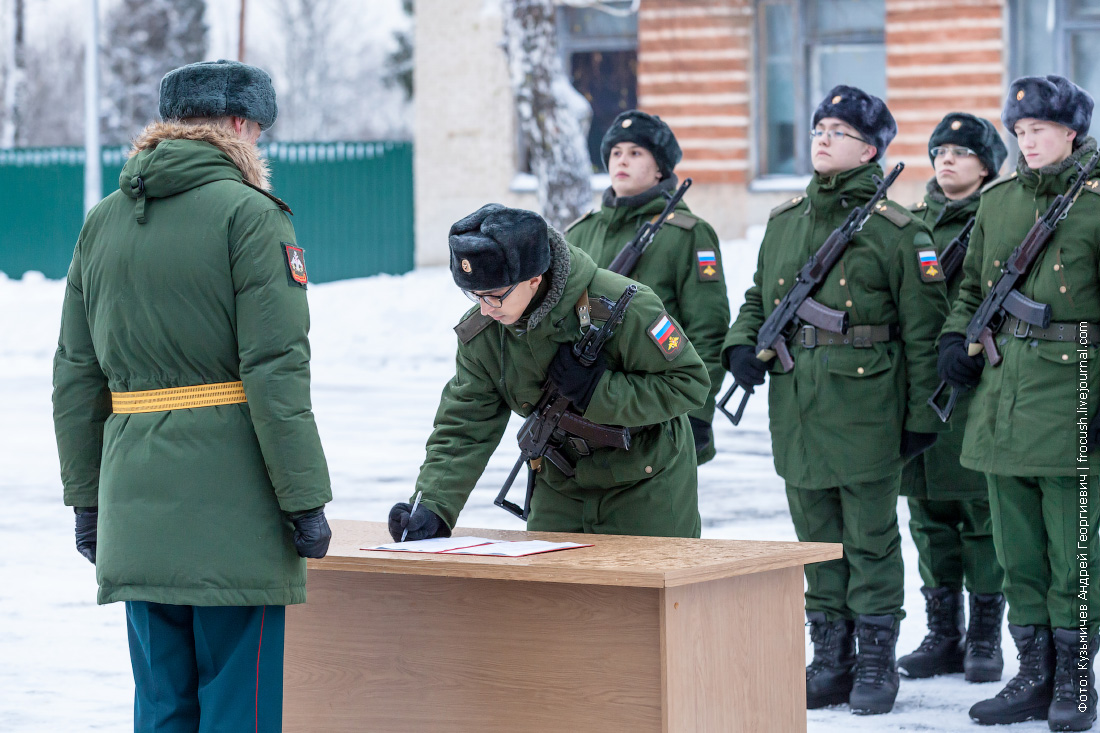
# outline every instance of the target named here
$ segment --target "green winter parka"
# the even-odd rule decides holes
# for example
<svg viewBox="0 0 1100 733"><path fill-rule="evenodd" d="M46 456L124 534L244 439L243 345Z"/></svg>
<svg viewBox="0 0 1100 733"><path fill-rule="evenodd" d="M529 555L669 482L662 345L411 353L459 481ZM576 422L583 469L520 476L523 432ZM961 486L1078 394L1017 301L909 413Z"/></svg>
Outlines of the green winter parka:
<svg viewBox="0 0 1100 733"><path fill-rule="evenodd" d="M1095 416L1097 400L1086 395L1096 393L1095 365L1099 350L1094 346L1080 347L1075 341L1060 342L1017 337L1001 332L994 339L1004 361L994 369L987 362L971 402L961 454L962 465L986 473L1013 476L1072 476L1083 463L1078 463L1079 420ZM1032 171L1021 155L1015 172L988 185L983 193L963 272L963 281L942 333L964 333L978 305L999 277L1002 266L1056 196L1066 192L1077 174L1076 162L1087 162L1097 151L1096 141L1089 136L1062 164ZM1095 171L1027 276L1019 292L1033 300L1051 305L1053 322L1100 323L1100 176ZM1080 373L1082 358L1088 357L1084 375Z"/></svg>
<svg viewBox="0 0 1100 733"><path fill-rule="evenodd" d="M295 279L289 263L296 239L284 204L260 190L267 187L266 167L254 147L214 127L155 122L138 139L120 177L120 188L94 207L82 228L68 275L54 369L54 419L66 506L99 507L96 570L100 603L132 600L184 605L282 605L305 602L305 562L294 550L292 525L284 514L322 506L331 499L328 471L311 409L307 303L304 283ZM162 389L242 380L248 403L135 414L112 414L111 393Z"/></svg>
<svg viewBox="0 0 1100 733"><path fill-rule="evenodd" d="M917 252L933 248L929 230L902 207L887 200L873 212L813 298L828 307L849 312L850 325L895 325L900 336L862 349L842 344L804 348L797 334L787 342L796 366L784 374L776 358L770 362L769 415L776 471L789 483L809 490L880 480L902 470L900 447L902 430L929 433L947 430L926 402L938 384L934 343L948 306L944 282L923 282ZM798 271L854 207L864 205L877 187L872 176L882 177L882 168L873 162L825 179L815 174L805 194L773 209L760 249L754 281L723 346L754 345L761 325L791 287Z"/></svg>
<svg viewBox="0 0 1100 733"><path fill-rule="evenodd" d="M949 432L941 434L933 446L907 463L902 475L901 495L922 499L946 500L986 498L988 491L984 474L963 468L959 461L972 392L960 394L952 413ZM910 207L910 211L930 228L937 253L941 253L976 214L980 198L980 191L961 200L949 200L934 177L930 182L923 201ZM947 283L948 299L952 303L958 294L962 276L961 267L953 279Z"/></svg>
<svg viewBox="0 0 1100 733"><path fill-rule="evenodd" d="M686 414L702 405L710 387L705 366L674 320L660 344L652 334L667 318L660 301L646 286L640 286L624 319L602 351L609 367L598 383L584 417L597 423L633 428L631 449L593 447L588 457L567 452L576 462L576 475L569 479L547 460L538 474L528 525L530 530L698 537L701 528L698 510L695 451ZM552 260L549 293L522 324L505 326L471 308L456 328L459 337L455 376L445 385L415 489L424 491L421 503L452 527L506 428L510 411L526 417L540 400L548 367L560 344L576 342L582 335L575 306L585 289L593 302L601 296L615 301L633 281L597 268L589 256L567 244L559 232L550 229ZM526 484L521 475L513 491L521 498ZM600 326L600 310L593 307L593 321Z"/></svg>
<svg viewBox="0 0 1100 733"><path fill-rule="evenodd" d="M721 362L721 347L730 323L730 309L717 236L710 225L692 214L687 205L681 201L639 261L630 277L649 287L659 296L668 312L684 329L707 368L712 389L703 408L689 412L689 416L711 424L715 410L715 397L726 374ZM590 255L599 267L606 268L645 222L659 215L668 200L662 195L656 195L643 203L632 205L630 199L644 196L615 199L612 192L611 197L605 193L603 205L575 222L566 231L567 240ZM671 191L676 185L664 187ZM676 184L672 177L667 183Z"/></svg>

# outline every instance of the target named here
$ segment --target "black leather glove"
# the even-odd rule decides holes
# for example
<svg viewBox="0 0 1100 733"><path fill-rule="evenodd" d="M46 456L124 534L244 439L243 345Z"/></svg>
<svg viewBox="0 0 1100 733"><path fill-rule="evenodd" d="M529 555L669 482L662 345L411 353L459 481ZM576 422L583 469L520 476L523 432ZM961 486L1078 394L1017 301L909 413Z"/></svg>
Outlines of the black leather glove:
<svg viewBox="0 0 1100 733"><path fill-rule="evenodd" d="M973 357L969 355L965 342L965 335L958 333L945 333L940 338L938 350L937 371L939 376L951 386L957 389L970 389L977 386L980 380L985 361L984 356L980 354Z"/></svg>
<svg viewBox="0 0 1100 733"><path fill-rule="evenodd" d="M688 419L693 435L695 450L697 454L703 451L713 441L713 434L711 425L701 419L689 416Z"/></svg>
<svg viewBox="0 0 1100 733"><path fill-rule="evenodd" d="M407 528L408 533L404 540L409 541L451 536L451 530L441 518L430 510L423 506L418 506L415 513L411 514L411 504L404 502L399 502L391 508L388 519L388 529L391 536L395 541L401 541L403 531Z"/></svg>
<svg viewBox="0 0 1100 733"><path fill-rule="evenodd" d="M747 345L731 346L725 353L728 365L728 369L737 381L754 386L764 385L767 368L766 363L757 358L754 347Z"/></svg>
<svg viewBox="0 0 1100 733"><path fill-rule="evenodd" d="M901 444L900 449L903 459L908 460L919 455L932 446L938 438L938 434L934 433L913 432L907 430L903 430L901 438Z"/></svg>
<svg viewBox="0 0 1100 733"><path fill-rule="evenodd" d="M97 535L98 509L94 507L90 508L75 508L75 540L77 551L94 565L96 561Z"/></svg>
<svg viewBox="0 0 1100 733"><path fill-rule="evenodd" d="M599 379L607 369L606 363L601 355L591 367L584 366L572 353L572 344L561 344L549 366L548 375L564 396L570 399L581 412L587 409Z"/></svg>
<svg viewBox="0 0 1100 733"><path fill-rule="evenodd" d="M288 515L295 527L293 538L298 555L305 558L323 558L327 553L332 535L324 513L324 506L313 509Z"/></svg>

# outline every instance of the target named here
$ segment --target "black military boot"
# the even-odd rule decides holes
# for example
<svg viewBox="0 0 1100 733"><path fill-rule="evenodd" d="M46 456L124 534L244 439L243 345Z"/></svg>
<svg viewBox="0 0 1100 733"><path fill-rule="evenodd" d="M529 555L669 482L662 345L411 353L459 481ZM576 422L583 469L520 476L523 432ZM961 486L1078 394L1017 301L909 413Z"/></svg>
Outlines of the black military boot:
<svg viewBox="0 0 1100 733"><path fill-rule="evenodd" d="M854 622L848 619L841 619L830 623L823 612L806 612L814 651L813 661L806 667L807 709L814 709L847 702L852 688L855 659L853 632Z"/></svg>
<svg viewBox="0 0 1100 733"><path fill-rule="evenodd" d="M1005 724L1021 722L1028 720L1046 720L1053 695L1054 671L1054 651L1051 631L1048 627L1034 626L1019 626L1009 623L1009 630L1018 649L1019 671L994 698L981 701L972 706L969 712L970 718L981 725Z"/></svg>
<svg viewBox="0 0 1100 733"><path fill-rule="evenodd" d="M1079 629L1055 629L1053 633L1056 658L1054 676L1054 698L1049 708L1048 724L1051 731L1088 731L1096 719L1097 695L1092 663L1097 651L1097 636L1090 637L1086 648L1087 660L1082 656Z"/></svg>
<svg viewBox="0 0 1100 733"><path fill-rule="evenodd" d="M892 710L899 688L899 679L895 656L895 651L899 628L898 622L893 615L859 615L856 622L856 636L857 646L855 680L849 700L851 712L860 715L888 713Z"/></svg>
<svg viewBox="0 0 1100 733"><path fill-rule="evenodd" d="M1005 600L1003 594L977 594L971 593L969 598L970 608L970 617L965 642L965 656L964 661L965 679L970 682L992 682L1001 680L1004 665L1001 644L1001 632Z"/></svg>
<svg viewBox="0 0 1100 733"><path fill-rule="evenodd" d="M925 596L928 633L915 651L898 659L897 666L900 674L909 678L926 678L943 674L962 672L964 652L963 639L965 626L962 593L948 588L936 588L922 587L921 592Z"/></svg>

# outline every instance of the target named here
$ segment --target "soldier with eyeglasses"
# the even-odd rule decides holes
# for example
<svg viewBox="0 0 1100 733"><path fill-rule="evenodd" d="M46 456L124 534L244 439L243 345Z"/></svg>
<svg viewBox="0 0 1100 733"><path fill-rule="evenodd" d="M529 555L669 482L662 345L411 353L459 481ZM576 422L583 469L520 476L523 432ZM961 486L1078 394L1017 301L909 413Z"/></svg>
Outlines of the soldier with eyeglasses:
<svg viewBox="0 0 1100 733"><path fill-rule="evenodd" d="M898 659L899 673L910 678L925 678L943 674L964 672L967 682L999 681L1002 673L1001 629L1005 603L1002 593L1003 571L996 556L985 475L961 466L960 456L971 392L965 392L957 402L952 418L953 429L923 454L908 462L903 472L901 494L908 497L911 533L919 553L919 569L926 606L928 633L915 651ZM1008 152L992 122L966 113L954 112L945 116L933 131L928 144L929 156L935 171L923 200L909 209L931 228L937 253L941 253L973 219L978 211L982 185L994 179ZM949 300L957 298L962 270L947 282ZM969 627L966 623L962 589L969 592Z"/></svg>
<svg viewBox="0 0 1100 733"><path fill-rule="evenodd" d="M894 651L903 607L903 569L896 507L903 461L924 451L945 428L926 402L938 384L934 341L948 308L944 283L921 276L920 254L933 248L929 230L906 209L886 199L876 207L813 297L824 306L848 312L849 332L838 333L808 325L791 335L787 343L795 365L785 373L776 359L763 363L757 353L757 335L764 321L792 287L799 270L854 208L868 203L884 170L878 165L897 130L894 119L882 100L854 87L839 86L830 91L813 115L811 159L815 172L806 192L772 210L761 247L754 282L725 341L724 361L740 383L762 384L769 372L769 413L775 469L786 481L786 495L799 541L843 543L844 558L806 566L806 609L815 656L806 671L807 706L812 709L846 702L856 714L889 713L899 690Z"/></svg>
<svg viewBox="0 0 1100 733"><path fill-rule="evenodd" d="M536 471L527 529L541 531L687 537L700 536L694 439L687 415L707 401L710 385L707 369L683 331L651 289L640 285L621 322L593 365L585 366L573 355L572 346L586 332L588 319L600 326L607 321L612 305L634 281L602 269L534 212L490 204L452 225L449 238L451 272L457 286L475 303L455 328L458 338L455 375L444 388L415 489L424 492L414 512L409 502L396 503L389 515L389 530L396 540L408 528L407 540L449 536L470 494L504 434L512 413L529 416L549 381L572 401L572 409L594 423L630 428L630 448L593 446L577 439L564 440L561 451L576 469L570 477L551 461L542 461Z"/></svg>

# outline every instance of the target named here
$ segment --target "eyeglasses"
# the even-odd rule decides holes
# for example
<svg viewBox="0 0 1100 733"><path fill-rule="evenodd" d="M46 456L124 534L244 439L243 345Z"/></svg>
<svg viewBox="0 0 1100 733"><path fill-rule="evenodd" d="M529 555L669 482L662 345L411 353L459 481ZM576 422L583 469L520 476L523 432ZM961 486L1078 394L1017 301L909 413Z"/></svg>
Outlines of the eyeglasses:
<svg viewBox="0 0 1100 733"><path fill-rule="evenodd" d="M851 133L836 129L828 130L820 130L814 129L809 131L811 138L816 139L824 137L834 141L839 141L848 138L867 144L871 144L870 142Z"/></svg>
<svg viewBox="0 0 1100 733"><path fill-rule="evenodd" d="M968 148L952 146L938 146L931 148L932 157L943 157L950 154L956 157L964 158L971 156L977 156L976 152Z"/></svg>
<svg viewBox="0 0 1100 733"><path fill-rule="evenodd" d="M493 308L501 308L505 299L515 290L519 283L517 283L508 288L503 294L495 295L479 294L469 290L462 291L470 300L476 303L483 302L487 305Z"/></svg>

